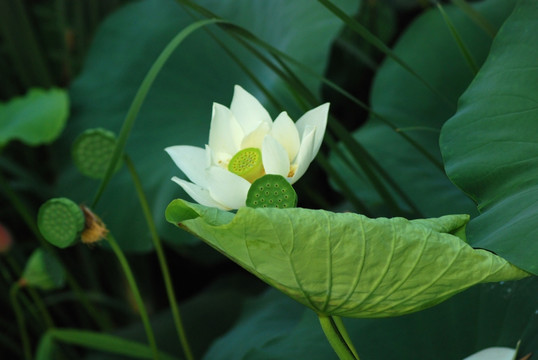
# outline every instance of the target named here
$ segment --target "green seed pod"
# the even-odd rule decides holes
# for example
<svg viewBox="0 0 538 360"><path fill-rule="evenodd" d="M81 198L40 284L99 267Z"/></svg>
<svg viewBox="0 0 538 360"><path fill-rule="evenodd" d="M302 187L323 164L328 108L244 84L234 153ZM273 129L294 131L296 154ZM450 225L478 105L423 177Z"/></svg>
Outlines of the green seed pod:
<svg viewBox="0 0 538 360"><path fill-rule="evenodd" d="M65 198L53 198L44 203L40 208L38 214L38 227L41 233L46 240L57 247L64 248L70 246L78 240L79 234L84 228L85 222L85 218L82 211L78 205L69 199Z"/></svg>
<svg viewBox="0 0 538 360"><path fill-rule="evenodd" d="M73 145L72 150L72 155L74 163L81 173L89 177L96 179L101 179L105 176L108 165L112 157L116 142L116 138L113 132L100 128L88 129L78 136ZM118 163L114 171L119 169L121 162Z"/></svg>
<svg viewBox="0 0 538 360"><path fill-rule="evenodd" d="M270 174L262 177L253 182L247 194L246 205L253 208L292 208L297 206L297 196L292 186L283 176Z"/></svg>

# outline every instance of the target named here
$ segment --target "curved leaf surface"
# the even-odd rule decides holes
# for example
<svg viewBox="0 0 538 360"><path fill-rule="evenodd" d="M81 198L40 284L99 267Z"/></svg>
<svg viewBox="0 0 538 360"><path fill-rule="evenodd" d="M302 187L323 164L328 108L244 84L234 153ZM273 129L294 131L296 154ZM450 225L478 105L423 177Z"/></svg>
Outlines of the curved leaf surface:
<svg viewBox="0 0 538 360"><path fill-rule="evenodd" d="M371 90L371 108L425 148L428 153L440 161L441 157L438 141L440 128L456 111L456 101L473 79L473 74L458 47L438 10L434 8L418 17L399 38L393 51L444 96L448 101L434 93L396 62L388 58L382 65L376 75ZM433 164L407 141L377 118L371 117L365 125L353 135L377 161L400 187L425 217L434 217L449 213L468 213L473 215L476 211L473 202L453 184L442 170ZM481 64L487 56L492 39L457 7L446 5L446 12L477 63ZM333 163L354 188L357 195L376 213L388 214L382 207L382 199L362 172L358 175L337 157L332 156ZM514 1L492 0L473 4L476 10L498 29L514 7ZM394 194L403 211L410 211L409 207L398 195Z"/></svg>
<svg viewBox="0 0 538 360"><path fill-rule="evenodd" d="M460 99L457 113L442 127L441 146L448 174L452 180L477 202L481 215L471 221L468 228L469 240L473 245L493 250L518 266L538 275L538 233L536 225L538 221L538 25L538 2L530 0L520 2L497 36L488 59L473 82Z"/></svg>
<svg viewBox="0 0 538 360"><path fill-rule="evenodd" d="M179 238L161 216L171 198L186 196L169 178L182 175L163 149L173 145L191 145L201 147L208 141L212 102L230 105L234 84L239 84L267 105L265 99L254 83L215 41L202 30L191 35L171 56L156 79L141 109L126 147L126 151L132 159L140 176L161 236L177 243L188 241L188 237ZM85 69L69 90L73 100L73 116L64 136L63 151L70 149L75 138L88 128L102 127L118 133L130 105L143 78L159 54L174 35L193 22L193 18L173 0L144 0L127 5L109 17L102 25L96 35L85 63ZM262 39L320 73L324 70L332 41L343 24L321 5L308 0L236 1L205 0L197 2L222 17L244 27ZM144 251L152 247L148 230L138 203L129 173L124 170L115 175L96 209L125 250ZM274 96L288 104L290 97L282 81L249 52L215 26L210 29L263 84ZM56 186L62 194L81 202L89 202L97 189L95 180L82 178L73 165L67 164ZM341 2L346 11L354 12L358 5L357 0L346 0ZM304 77L310 89L316 92L320 85L317 79Z"/></svg>
<svg viewBox="0 0 538 360"><path fill-rule="evenodd" d="M318 313L351 317L383 317L401 315L430 307L477 283L523 278L528 275L501 258L484 250L475 250L453 233L459 233L469 220L468 215L449 215L442 218L411 221L403 218L382 218L372 219L354 213L335 213L322 210L294 209L262 209L242 208L235 214L174 199L165 212L167 220L193 233L258 277Z"/></svg>
<svg viewBox="0 0 538 360"><path fill-rule="evenodd" d="M65 125L69 112L69 99L67 94L64 90L58 89L42 90L44 89L31 89L25 96L15 98L6 103L0 104L0 147L15 139L19 140L28 145L33 146L51 142L59 136Z"/></svg>

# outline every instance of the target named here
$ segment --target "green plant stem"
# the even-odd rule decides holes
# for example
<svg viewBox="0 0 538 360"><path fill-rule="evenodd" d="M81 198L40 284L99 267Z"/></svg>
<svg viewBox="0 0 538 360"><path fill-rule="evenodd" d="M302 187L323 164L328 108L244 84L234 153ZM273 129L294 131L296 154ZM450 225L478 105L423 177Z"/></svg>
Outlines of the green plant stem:
<svg viewBox="0 0 538 360"><path fill-rule="evenodd" d="M17 322L19 329L23 348L24 358L27 360L32 360L32 354L31 347L27 331L23 313L19 303L17 299L17 294L20 287L18 283L14 283L10 290L10 298L13 309L15 313Z"/></svg>
<svg viewBox="0 0 538 360"><path fill-rule="evenodd" d="M148 340L148 341L153 353L154 359L158 359L159 355L154 334L149 321L149 317L137 285L136 281L126 258L123 252L116 241L113 236L109 233L106 238L119 261L130 287L138 307Z"/></svg>
<svg viewBox="0 0 538 360"><path fill-rule="evenodd" d="M42 320L39 316L36 311L35 306L32 306L30 301L26 295L27 294L21 293L20 294L20 300L23 306L27 308L30 313L35 320L35 324L36 324ZM0 272L2 276L7 284L11 284L15 283L15 281L13 277L10 272L9 272L7 267L0 263ZM3 258L7 257L6 256L5 254ZM6 255L9 256L9 254Z"/></svg>
<svg viewBox="0 0 538 360"><path fill-rule="evenodd" d="M345 23L348 27L359 35L365 40L387 56L391 58L430 90L451 108L455 106L455 104L433 86L413 69L401 58L378 38L374 35L365 27L338 7L330 0L317 0L319 2Z"/></svg>
<svg viewBox="0 0 538 360"><path fill-rule="evenodd" d="M65 269L67 268L59 256L55 248L44 239L39 231L35 220L36 216L32 214L25 204L18 196L16 192L12 190L7 181L0 172L0 191L2 191L11 203L38 240L41 246L48 250ZM70 272L66 270L66 280L68 284L75 293L79 300L91 317L101 329L108 329L112 327L111 321L100 312L91 304L85 295L85 293Z"/></svg>
<svg viewBox="0 0 538 360"><path fill-rule="evenodd" d="M345 327L341 318L341 317L337 316L333 316L334 324L335 324L338 331L339 331L350 350L352 351L356 359L360 359L359 358L358 354Z"/></svg>
<svg viewBox="0 0 538 360"><path fill-rule="evenodd" d="M465 45L462 39L454 25L444 10L441 4L436 0L436 5L452 35L454 39L457 44L460 51L464 57L474 77L478 72L479 68L476 63L472 55L468 49Z"/></svg>
<svg viewBox="0 0 538 360"><path fill-rule="evenodd" d="M168 44L155 61L142 82L129 109L119 134L117 142L105 175L100 184L93 201L91 207L94 208L98 202L104 190L108 184L124 149L131 130L141 107L154 81L162 68L175 49L182 43L182 41L195 31L205 26L224 21L219 19L200 20L188 26L178 33Z"/></svg>
<svg viewBox="0 0 538 360"><path fill-rule="evenodd" d="M31 287L26 287L29 294L37 308L44 320L47 328L54 328L54 323L52 318L43 301L39 295L36 290ZM7 254L6 259L9 265L17 275L19 278L22 274L21 268L19 266L13 258Z"/></svg>
<svg viewBox="0 0 538 360"><path fill-rule="evenodd" d="M464 0L452 0L452 3L459 7L469 18L489 35L493 39L495 36L497 31L482 14L477 11Z"/></svg>
<svg viewBox="0 0 538 360"><path fill-rule="evenodd" d="M351 349L343 336L339 330L332 316L329 316L318 314L319 321L327 339L335 352L338 356L340 360L359 360L358 356L355 355L354 349Z"/></svg>
<svg viewBox="0 0 538 360"><path fill-rule="evenodd" d="M175 325L178 335L181 344L185 355L188 360L193 360L194 358L189 344L186 335L181 319L180 313L175 295L167 262L159 236L143 189L142 184L132 161L129 156L125 155L124 160L133 180L140 203L150 232L161 269Z"/></svg>

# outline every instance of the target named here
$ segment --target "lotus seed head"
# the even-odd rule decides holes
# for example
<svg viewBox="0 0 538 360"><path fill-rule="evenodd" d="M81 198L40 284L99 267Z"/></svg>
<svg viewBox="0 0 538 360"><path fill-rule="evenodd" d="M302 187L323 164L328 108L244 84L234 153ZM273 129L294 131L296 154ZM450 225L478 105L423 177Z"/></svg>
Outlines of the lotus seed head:
<svg viewBox="0 0 538 360"><path fill-rule="evenodd" d="M233 173L242 177L251 183L252 183L257 179L265 175L265 171L263 167L261 151L256 148L247 148L240 151L233 156L228 165L228 170Z"/></svg>

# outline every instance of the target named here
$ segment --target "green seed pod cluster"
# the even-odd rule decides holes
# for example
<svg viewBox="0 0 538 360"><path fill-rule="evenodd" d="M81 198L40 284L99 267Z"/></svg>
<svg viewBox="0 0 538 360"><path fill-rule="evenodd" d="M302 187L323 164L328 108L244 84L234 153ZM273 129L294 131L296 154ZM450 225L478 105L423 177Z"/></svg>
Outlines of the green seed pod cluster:
<svg viewBox="0 0 538 360"><path fill-rule="evenodd" d="M87 130L77 137L72 148L72 155L74 163L81 173L91 178L97 179L101 179L105 176L108 165L112 157L116 143L116 138L113 132L100 128ZM115 171L119 169L121 162L118 162Z"/></svg>
<svg viewBox="0 0 538 360"><path fill-rule="evenodd" d="M297 206L297 196L292 186L283 176L270 174L262 177L253 182L248 192L246 203L247 207L260 208L292 208Z"/></svg>
<svg viewBox="0 0 538 360"><path fill-rule="evenodd" d="M46 240L57 247L64 248L70 246L78 240L80 232L84 229L85 223L85 218L83 213L79 206L68 198L53 198L44 203L40 208L38 214L38 227L41 233Z"/></svg>

